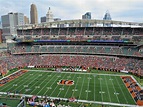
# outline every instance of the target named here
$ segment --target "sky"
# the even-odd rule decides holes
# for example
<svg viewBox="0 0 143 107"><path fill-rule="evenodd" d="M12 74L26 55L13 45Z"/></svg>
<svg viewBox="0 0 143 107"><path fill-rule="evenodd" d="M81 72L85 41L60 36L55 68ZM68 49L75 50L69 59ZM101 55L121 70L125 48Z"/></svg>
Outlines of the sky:
<svg viewBox="0 0 143 107"><path fill-rule="evenodd" d="M87 12L91 12L92 16L92 19L103 19L103 17L106 11L108 10L111 16L112 20L122 21L139 22L143 22L143 0L0 0L0 16L5 15L10 12L18 12L23 13L27 16L30 17L30 6L32 3L36 5L37 7L39 21L40 21L40 17L45 16L47 12L49 7L50 7L52 12L53 12L54 18L60 18L63 20L77 19L81 19L82 15L86 13Z"/></svg>

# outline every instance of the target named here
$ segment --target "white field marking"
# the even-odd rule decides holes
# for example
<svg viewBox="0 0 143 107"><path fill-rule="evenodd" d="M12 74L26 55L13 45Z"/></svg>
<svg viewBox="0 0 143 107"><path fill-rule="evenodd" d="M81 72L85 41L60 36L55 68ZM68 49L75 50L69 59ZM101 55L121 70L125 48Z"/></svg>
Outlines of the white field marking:
<svg viewBox="0 0 143 107"><path fill-rule="evenodd" d="M81 79L79 78L78 78L76 83L74 89L76 89L79 81ZM74 96L75 91L73 91L72 96L73 98L73 94Z"/></svg>
<svg viewBox="0 0 143 107"><path fill-rule="evenodd" d="M81 94L83 87L85 76L84 74L84 80L83 78L82 86L80 91L79 98L80 99Z"/></svg>
<svg viewBox="0 0 143 107"><path fill-rule="evenodd" d="M67 78L71 78L71 76L67 76ZM71 75L71 74L70 73L70 75Z"/></svg>
<svg viewBox="0 0 143 107"><path fill-rule="evenodd" d="M40 88L40 86L35 86L35 90L37 88Z"/></svg>
<svg viewBox="0 0 143 107"><path fill-rule="evenodd" d="M132 98L136 105L136 102L133 97L131 94L131 96ZM120 77L122 81L123 82L125 87L126 87L126 86L122 78ZM130 91L127 89L129 93L130 95Z"/></svg>
<svg viewBox="0 0 143 107"><path fill-rule="evenodd" d="M88 77L88 79L93 79L89 77Z"/></svg>
<svg viewBox="0 0 143 107"><path fill-rule="evenodd" d="M51 75L48 75L48 77L51 77Z"/></svg>
<svg viewBox="0 0 143 107"><path fill-rule="evenodd" d="M108 79L112 81L114 79Z"/></svg>
<svg viewBox="0 0 143 107"><path fill-rule="evenodd" d="M99 91L100 94L104 94L106 92L102 91Z"/></svg>
<svg viewBox="0 0 143 107"><path fill-rule="evenodd" d="M77 86L80 79L81 78L77 78L77 81L74 88L75 90ZM72 96L73 98L73 94L74 96L75 91L73 91Z"/></svg>
<svg viewBox="0 0 143 107"><path fill-rule="evenodd" d="M47 89L52 89L52 87L47 87Z"/></svg>
<svg viewBox="0 0 143 107"><path fill-rule="evenodd" d="M59 74L57 77L61 77Z"/></svg>
<svg viewBox="0 0 143 107"><path fill-rule="evenodd" d="M114 92L116 92L113 82L111 81L111 82L113 86ZM116 94L116 97L118 101L119 104L120 102L118 96ZM109 76L110 78L111 79L111 76Z"/></svg>
<svg viewBox="0 0 143 107"><path fill-rule="evenodd" d="M103 104L111 106L111 105L113 106L117 106L124 107L122 106L129 107L139 107L137 105L125 104L116 103L106 102L92 101L82 100L78 99L78 102L87 103L100 104L102 104L103 106ZM15 94L16 96L23 96L27 97L31 97L34 95L24 94ZM50 99L58 99L60 98L58 97L50 97ZM62 97L59 99L63 100L67 101L67 98L62 98ZM4 94L7 95L7 92L0 92L0 94ZM15 93L9 93L9 95L15 95L13 94ZM38 96L38 98L43 98L43 96ZM49 96L46 97L49 98ZM75 101L77 101L76 99Z"/></svg>
<svg viewBox="0 0 143 107"><path fill-rule="evenodd" d="M40 85L48 79L44 79L39 85ZM36 89L37 88L33 89L30 93L30 94L36 90ZM45 75L48 76L46 74L42 77L44 78ZM38 82L33 83L36 84ZM33 84L32 85L33 87Z"/></svg>
<svg viewBox="0 0 143 107"><path fill-rule="evenodd" d="M105 81L108 93L110 101L111 103L111 97L109 92L109 88L107 82L106 75L105 77Z"/></svg>
<svg viewBox="0 0 143 107"><path fill-rule="evenodd" d="M38 91L37 96L44 88L47 89L45 88L50 81L56 76L56 72L54 76L51 77L53 78L49 78L51 79L42 87L40 91ZM47 87L48 90L52 89L52 87ZM59 76L60 76L60 75L59 74Z"/></svg>
<svg viewBox="0 0 143 107"><path fill-rule="evenodd" d="M50 95L48 96L51 96L55 91L56 89L57 91L57 87L60 85L56 85L58 86L54 87L54 89ZM61 80L65 78L66 74L65 73ZM56 79L55 80L52 85L56 82L55 81L57 81L58 78ZM61 72L60 74L62 74Z"/></svg>
<svg viewBox="0 0 143 107"><path fill-rule="evenodd" d="M88 97L89 87L90 79L91 79L89 74L88 81L88 86L87 90L86 99L87 101Z"/></svg>
<svg viewBox="0 0 143 107"><path fill-rule="evenodd" d="M25 80L29 77L28 73L26 79L23 75L23 77L21 77L20 81L18 77L15 81L11 81L11 83L15 84L16 82L17 84L20 83L22 80L23 82L23 78ZM9 88L6 87L8 87L12 84L7 84L7 86L6 86L2 89L6 89L7 92L7 89L11 89L13 87ZM17 83L17 81L18 81L18 82Z"/></svg>
<svg viewBox="0 0 143 107"><path fill-rule="evenodd" d="M98 78L98 80L104 80L102 78Z"/></svg>
<svg viewBox="0 0 143 107"><path fill-rule="evenodd" d="M18 85L15 89L15 90L12 91L16 91L16 89L23 86L23 84ZM22 82L20 81L23 81L21 78L21 80L20 79L18 83L16 82L18 84ZM27 76L27 77L23 79L27 80L28 77L29 79L29 76ZM7 89L12 90L13 87ZM27 81L24 82L25 84L26 82Z"/></svg>
<svg viewBox="0 0 143 107"><path fill-rule="evenodd" d="M72 89L72 91L78 91L78 89Z"/></svg>
<svg viewBox="0 0 143 107"><path fill-rule="evenodd" d="M58 89L61 91L65 89L63 88Z"/></svg>
<svg viewBox="0 0 143 107"><path fill-rule="evenodd" d="M102 93L102 90L101 80L104 80L102 78L98 80L100 80L99 84L100 82L100 87ZM103 103L103 92L102 94L101 92L101 97Z"/></svg>
<svg viewBox="0 0 143 107"><path fill-rule="evenodd" d="M25 89L26 92L32 90L28 88L29 89Z"/></svg>
<svg viewBox="0 0 143 107"><path fill-rule="evenodd" d="M56 78L54 82L49 86L52 87L59 78ZM50 89L46 90L44 94L42 95L45 95L49 90ZM62 75L60 72L60 77ZM56 72L55 74L57 74ZM51 80L52 80L52 79L51 78ZM55 89L55 88L54 87L54 89Z"/></svg>
<svg viewBox="0 0 143 107"><path fill-rule="evenodd" d="M28 87L28 85L23 85L24 88Z"/></svg>
<svg viewBox="0 0 143 107"><path fill-rule="evenodd" d="M61 89L57 96L58 98L61 92ZM64 85L61 87L64 88ZM69 76L70 78L71 73ZM67 90L66 89L66 91L67 91Z"/></svg>
<svg viewBox="0 0 143 107"><path fill-rule="evenodd" d="M29 74L32 75L34 74Z"/></svg>
<svg viewBox="0 0 143 107"><path fill-rule="evenodd" d="M65 98L67 95L68 91L70 88L69 86L64 96ZM75 76L71 79L74 80L73 78L75 78L76 74L73 75ZM73 90L72 89L72 91L73 91Z"/></svg>
<svg viewBox="0 0 143 107"><path fill-rule="evenodd" d="M93 74L94 78L94 102L95 100L95 88L96 84L95 80L96 76L94 75Z"/></svg>
<svg viewBox="0 0 143 107"><path fill-rule="evenodd" d="M35 78L35 79L32 80L33 81L27 82L26 80L25 82L29 83L27 85L29 86L29 88L36 84L36 82L33 84L32 85L28 85L31 84L34 81L40 77L38 75L36 79L35 76L32 77ZM20 89L19 91L21 91L23 88ZM29 80L28 81L29 81ZM25 84L25 83L24 84ZM22 84L21 84L22 85Z"/></svg>
<svg viewBox="0 0 143 107"><path fill-rule="evenodd" d="M39 76L42 76L42 74L39 74Z"/></svg>
<svg viewBox="0 0 143 107"><path fill-rule="evenodd" d="M20 71L21 70L17 70L17 71L4 77L0 79L1 80L10 76L13 74L14 74Z"/></svg>
<svg viewBox="0 0 143 107"><path fill-rule="evenodd" d="M115 78L121 91L124 97L124 98L128 104L128 100L127 100L125 95L118 81L116 77ZM121 79L121 78L120 77L120 79ZM124 84L124 83L123 82L123 84Z"/></svg>
<svg viewBox="0 0 143 107"><path fill-rule="evenodd" d="M92 101L82 100L78 99L78 102L87 103L100 104L104 105L102 104L107 105L112 106L110 105L114 106L118 106L123 107L123 106L128 107L139 107L136 105L124 104L116 103L106 102ZM22 95L26 97L31 97L34 95L24 94L15 94L17 96L21 96ZM50 97L52 99L58 99L60 98L58 97ZM62 98L62 97L59 99L63 100L67 101L67 98ZM7 92L0 92L0 94L4 94L7 95ZM38 96L38 98L43 98L43 96ZM10 93L10 95L15 95L13 94L15 93ZM48 95L47 98L49 98L49 97ZM76 101L77 101L77 100L76 99Z"/></svg>
<svg viewBox="0 0 143 107"><path fill-rule="evenodd" d="M115 95L119 95L119 93L118 92L114 92Z"/></svg>
<svg viewBox="0 0 143 107"><path fill-rule="evenodd" d="M13 84L13 86L17 86L17 84Z"/></svg>
<svg viewBox="0 0 143 107"><path fill-rule="evenodd" d="M124 75L120 74L122 75L116 74L103 74L95 73L91 73L77 72L60 72L63 73L67 73L80 74L89 74L102 75L115 76L133 76L131 75L127 74L129 75L125 74ZM44 70L34 70L24 69L20 69L22 70L26 70L34 72L36 71L37 72L51 72L58 73L55 71L50 71L46 70L48 71Z"/></svg>
<svg viewBox="0 0 143 107"><path fill-rule="evenodd" d="M85 92L90 93L88 92L92 92L89 90L85 90Z"/></svg>

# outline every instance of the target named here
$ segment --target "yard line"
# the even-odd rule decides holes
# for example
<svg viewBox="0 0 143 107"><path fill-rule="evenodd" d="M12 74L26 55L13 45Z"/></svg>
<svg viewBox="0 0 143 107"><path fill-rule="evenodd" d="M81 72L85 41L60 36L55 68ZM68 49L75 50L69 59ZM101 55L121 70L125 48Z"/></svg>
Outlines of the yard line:
<svg viewBox="0 0 143 107"><path fill-rule="evenodd" d="M74 88L74 89L75 90L78 84L79 79L78 77L77 82ZM75 97L73 96L75 91L74 90L73 92L71 97Z"/></svg>
<svg viewBox="0 0 143 107"><path fill-rule="evenodd" d="M111 82L113 86L114 91L116 92L115 87L112 81ZM119 99L117 95L118 94L115 94L118 101L118 103L120 103ZM111 76L110 77L109 75L110 79L112 79Z"/></svg>
<svg viewBox="0 0 143 107"><path fill-rule="evenodd" d="M115 78L116 80L122 93L124 97L124 98L126 101L128 105L128 100L126 98L125 94L123 92L123 90L122 90L120 85L116 77Z"/></svg>
<svg viewBox="0 0 143 107"><path fill-rule="evenodd" d="M23 86L23 84L28 83L27 85L28 85L37 79L39 77L37 76L37 78L35 78L35 76L32 77L32 78L35 78L35 79L32 80L32 81L28 82L29 80L26 81L17 87L16 87L14 91L19 87ZM21 91L23 88L22 88L19 91ZM40 71L39 74L40 74ZM28 87L29 88L29 86ZM25 87L24 87L25 88Z"/></svg>
<svg viewBox="0 0 143 107"><path fill-rule="evenodd" d="M11 84L8 84L8 86L6 82L5 86L6 85L3 89L2 87L0 90L2 89L2 90L8 87L11 85L13 84L11 83L15 84L16 82L16 85L18 80L18 84L19 83L24 80L22 78L26 79L25 76L21 75L24 77L20 78L19 77L14 79L15 80L10 81ZM29 75L28 74L28 71L27 74L28 76L26 77L28 78ZM11 86L11 88L12 88L12 87ZM9 89L10 88L8 88L8 89Z"/></svg>
<svg viewBox="0 0 143 107"><path fill-rule="evenodd" d="M108 93L110 101L111 103L111 97L109 92L109 88L107 82L106 76L104 75L105 76L105 80Z"/></svg>
<svg viewBox="0 0 143 107"><path fill-rule="evenodd" d="M84 78L82 84L81 90L79 96L79 100L80 98L83 87L85 76L87 74L84 74Z"/></svg>
<svg viewBox="0 0 143 107"><path fill-rule="evenodd" d="M51 96L58 86L58 85L55 87L53 88L55 88L49 96ZM55 80L51 86L54 84L56 83L54 82L58 80L58 78L56 79ZM62 79L66 76L66 72L65 74ZM46 91L47 92L49 89ZM60 74L62 74L61 72ZM45 94L45 93L44 92L44 94Z"/></svg>
<svg viewBox="0 0 143 107"><path fill-rule="evenodd" d="M64 97L65 98L69 89L71 88L69 86L68 89L65 94ZM73 75L75 76L71 79L75 78L76 74Z"/></svg>
<svg viewBox="0 0 143 107"><path fill-rule="evenodd" d="M19 80L18 84L16 82L17 86L19 84L23 81L20 77L20 82ZM7 89L9 90L13 89L13 86L10 87L10 88ZM23 79L25 80L30 77L28 76L25 78ZM9 84L11 85L13 85L14 84ZM24 77L25 77L25 76L24 75ZM17 90L17 87L16 88ZM6 91L7 91L7 90L6 89Z"/></svg>
<svg viewBox="0 0 143 107"><path fill-rule="evenodd" d="M103 95L102 90L101 79L100 80L99 79L100 83L101 95L102 103L103 101ZM101 78L100 75L99 77Z"/></svg>
<svg viewBox="0 0 143 107"><path fill-rule="evenodd" d="M86 100L88 99L88 95L89 91L88 93L89 87L89 85L90 79L89 79L88 84L87 92L86 96ZM89 77L87 77L90 78L90 74Z"/></svg>
<svg viewBox="0 0 143 107"><path fill-rule="evenodd" d="M45 88L50 81L56 76L56 72L54 76L52 76L52 78L44 85L45 86L41 88L41 90L36 94L38 95L43 89L44 88ZM45 80L46 80L46 79L45 78Z"/></svg>
<svg viewBox="0 0 143 107"><path fill-rule="evenodd" d="M59 93L60 94L62 90L60 90L57 96L58 97L59 97ZM67 76L69 76L72 74L70 73L71 74ZM64 86L63 84L62 89ZM75 75L75 74L74 73L74 75Z"/></svg>
<svg viewBox="0 0 143 107"><path fill-rule="evenodd" d="M39 84L38 85L38 86L42 84L46 79L45 79ZM29 93L31 94L34 90L35 92L36 88L34 89ZM34 84L31 84L33 85L28 88L32 87L32 86L37 83L36 81ZM46 76L47 78L47 76L44 72L44 76ZM52 74L51 72L50 76ZM48 72L47 74L49 75ZM42 78L44 78L43 76ZM36 95L38 95L37 93Z"/></svg>
<svg viewBox="0 0 143 107"><path fill-rule="evenodd" d="M95 100L95 89L96 83L95 78L97 77L94 77L94 102Z"/></svg>

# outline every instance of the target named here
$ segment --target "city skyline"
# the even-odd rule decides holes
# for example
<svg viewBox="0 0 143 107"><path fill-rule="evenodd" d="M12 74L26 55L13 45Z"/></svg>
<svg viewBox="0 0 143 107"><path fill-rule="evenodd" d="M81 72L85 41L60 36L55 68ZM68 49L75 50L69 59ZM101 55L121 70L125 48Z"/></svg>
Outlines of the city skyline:
<svg viewBox="0 0 143 107"><path fill-rule="evenodd" d="M48 1L42 0L28 0L30 1L21 0L20 2L17 0L12 0L3 1L5 0L0 0L1 1L0 8L1 6L0 16L4 15L10 12L17 12L24 13L24 15L29 17L30 19L30 6L32 3L36 5L38 13L38 20L40 23L40 17L45 16L47 12L49 7L51 7L51 11L53 12L54 18L60 18L63 20L78 19L82 19L82 15L87 12L91 12L92 16L92 19L100 19L102 20L106 11L109 10L110 13L112 17L112 20L126 21L137 22L143 22L143 15L142 10L143 12L143 5L142 7L143 1L143 0L77 0L46 0Z"/></svg>

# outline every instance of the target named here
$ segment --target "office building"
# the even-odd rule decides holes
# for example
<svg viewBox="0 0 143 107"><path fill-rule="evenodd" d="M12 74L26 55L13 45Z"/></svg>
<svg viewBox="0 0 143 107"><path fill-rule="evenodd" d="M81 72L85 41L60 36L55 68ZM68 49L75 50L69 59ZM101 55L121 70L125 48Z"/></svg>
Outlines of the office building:
<svg viewBox="0 0 143 107"><path fill-rule="evenodd" d="M0 29L0 43L2 43L2 29Z"/></svg>
<svg viewBox="0 0 143 107"><path fill-rule="evenodd" d="M24 21L25 23L23 24L29 24L29 18L26 16L24 16Z"/></svg>
<svg viewBox="0 0 143 107"><path fill-rule="evenodd" d="M35 4L31 4L30 14L31 24L38 24L38 14L37 9Z"/></svg>
<svg viewBox="0 0 143 107"><path fill-rule="evenodd" d="M83 15L82 16L83 21L84 19L89 20L91 19L91 12L88 12L86 13ZM92 24L86 23L81 25L84 27L88 27ZM79 24L79 26L80 26L80 25Z"/></svg>
<svg viewBox="0 0 143 107"><path fill-rule="evenodd" d="M23 25L24 23L24 14L22 13L11 13L13 12L9 13L6 15L1 16L2 24L2 33L3 31L2 37L3 41L6 41L6 38L11 38L12 36L17 35L16 29L17 25Z"/></svg>
<svg viewBox="0 0 143 107"><path fill-rule="evenodd" d="M41 23L46 22L46 16L42 17L41 18Z"/></svg>
<svg viewBox="0 0 143 107"><path fill-rule="evenodd" d="M46 22L53 22L55 20L53 18L53 14L49 6L49 9L46 15Z"/></svg>
<svg viewBox="0 0 143 107"><path fill-rule="evenodd" d="M103 20L112 20L111 16L109 12L110 11L106 11L105 16L104 14ZM109 24L107 23L102 25L105 27L111 27L111 26L110 22Z"/></svg>

